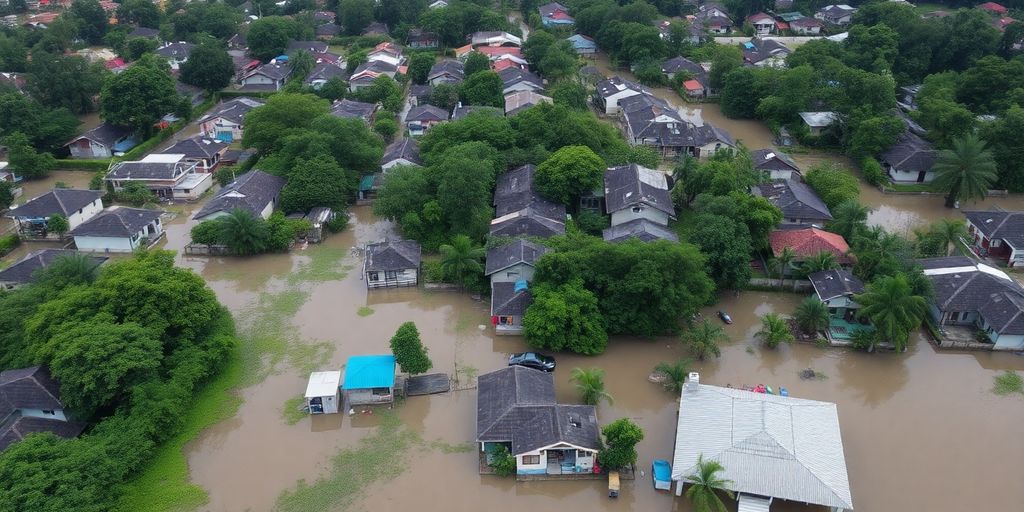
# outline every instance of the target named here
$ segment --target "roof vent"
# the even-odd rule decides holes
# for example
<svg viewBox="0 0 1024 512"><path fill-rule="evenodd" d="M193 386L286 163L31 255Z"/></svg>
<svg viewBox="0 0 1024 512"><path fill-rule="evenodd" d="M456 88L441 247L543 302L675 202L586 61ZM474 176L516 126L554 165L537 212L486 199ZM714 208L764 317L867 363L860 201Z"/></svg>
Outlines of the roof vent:
<svg viewBox="0 0 1024 512"><path fill-rule="evenodd" d="M688 391L694 392L698 390L699 382L699 372L690 372L687 380L685 384L685 389Z"/></svg>

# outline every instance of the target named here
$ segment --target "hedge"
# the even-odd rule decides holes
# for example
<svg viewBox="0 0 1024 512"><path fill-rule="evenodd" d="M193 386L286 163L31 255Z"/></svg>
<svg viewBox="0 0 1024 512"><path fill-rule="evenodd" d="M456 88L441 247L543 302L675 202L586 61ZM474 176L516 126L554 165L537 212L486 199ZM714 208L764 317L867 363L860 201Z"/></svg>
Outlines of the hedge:
<svg viewBox="0 0 1024 512"><path fill-rule="evenodd" d="M261 98L268 98L278 92L276 91L222 91L219 95L223 98L250 97Z"/></svg>
<svg viewBox="0 0 1024 512"><path fill-rule="evenodd" d="M61 159L57 159L56 162L55 169L66 170L78 170L94 172L103 171L107 170L110 167L111 159L97 160Z"/></svg>
<svg viewBox="0 0 1024 512"><path fill-rule="evenodd" d="M16 234L10 234L8 235L0 236L0 256L6 255L15 249L20 243L20 237Z"/></svg>

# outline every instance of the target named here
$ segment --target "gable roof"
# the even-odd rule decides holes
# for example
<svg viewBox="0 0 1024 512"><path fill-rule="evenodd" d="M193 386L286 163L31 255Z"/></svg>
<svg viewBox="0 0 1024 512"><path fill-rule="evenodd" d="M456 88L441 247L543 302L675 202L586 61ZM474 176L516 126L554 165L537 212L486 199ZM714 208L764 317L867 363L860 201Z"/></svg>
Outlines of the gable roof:
<svg viewBox="0 0 1024 512"><path fill-rule="evenodd" d="M625 241L632 238L636 238L644 242L648 242L658 240L667 240L673 242L678 242L678 237L676 233L666 227L644 218L638 218L604 229L602 233L603 239L607 242L616 243Z"/></svg>
<svg viewBox="0 0 1024 512"><path fill-rule="evenodd" d="M5 370L0 373L0 393L14 409L63 409L64 406L60 400L60 386L51 376L47 368L43 366L34 366L29 368Z"/></svg>
<svg viewBox="0 0 1024 512"><path fill-rule="evenodd" d="M537 89L543 89L543 83L539 76L533 73L517 67L509 67L498 72L499 77L502 78L503 88L506 89L519 83L527 83L533 86Z"/></svg>
<svg viewBox="0 0 1024 512"><path fill-rule="evenodd" d="M685 71L695 75L701 75L705 73L704 68L699 64L683 57L679 56L665 60L661 65L661 69L664 74L673 74L681 71Z"/></svg>
<svg viewBox="0 0 1024 512"><path fill-rule="evenodd" d="M312 53L326 53L330 47L326 42L318 41L289 41L286 49L286 53L291 53L295 51L302 50Z"/></svg>
<svg viewBox="0 0 1024 512"><path fill-rule="evenodd" d="M219 212L228 212L239 207L255 216L260 216L262 212L279 194L285 183L285 179L259 170L254 169L238 177L231 183L224 187L209 201L202 208L193 218L199 220L209 215Z"/></svg>
<svg viewBox="0 0 1024 512"><path fill-rule="evenodd" d="M993 211L965 211L964 215L969 222L987 238L991 239L996 238L1004 240L1010 247L1024 249L1024 212L1018 211L1007 211L995 210Z"/></svg>
<svg viewBox="0 0 1024 512"><path fill-rule="evenodd" d="M107 173L105 179L110 180L173 180L195 167L195 163L186 162L181 159L174 161L167 161L150 158L151 156L139 161L124 161L114 164ZM173 155L180 157L181 155Z"/></svg>
<svg viewBox="0 0 1024 512"><path fill-rule="evenodd" d="M181 154L190 159L204 159L211 158L225 149L230 146L230 143L214 139L208 139L201 137L191 137L193 138L183 139L165 150L166 153L173 154Z"/></svg>
<svg viewBox="0 0 1024 512"><path fill-rule="evenodd" d="M406 122L415 121L444 121L449 119L449 113L443 109L429 104L415 106L410 109L406 117Z"/></svg>
<svg viewBox="0 0 1024 512"><path fill-rule="evenodd" d="M507 236L511 237L526 236L547 237L565 234L564 206L562 206L562 216L557 218L551 218L548 213L542 213L532 206L500 216L492 220L490 226L490 235L495 236Z"/></svg>
<svg viewBox="0 0 1024 512"><path fill-rule="evenodd" d="M272 62L261 65L247 74L243 79L244 80L257 75L261 75L276 81L284 80L286 78L291 74L291 67L285 64L272 61Z"/></svg>
<svg viewBox="0 0 1024 512"><path fill-rule="evenodd" d="M87 426L83 423L71 421L64 421L40 417L26 417L16 413L5 423L0 424L0 451L4 450L11 445L22 440L30 434L48 432L62 438L76 438Z"/></svg>
<svg viewBox="0 0 1024 512"><path fill-rule="evenodd" d="M385 149L382 159L382 164L386 164L401 159L403 159L417 165L422 165L420 158L418 144L413 138L404 138L395 141Z"/></svg>
<svg viewBox="0 0 1024 512"><path fill-rule="evenodd" d="M935 306L942 312L977 312L1000 334L1024 334L1024 314L1024 287L1001 270L976 262L965 257L948 257L916 260L933 285Z"/></svg>
<svg viewBox="0 0 1024 512"><path fill-rule="evenodd" d="M777 150L767 149L759 149L751 151L751 154L754 168L758 170L782 170L789 169L793 171L800 172L800 168L788 155Z"/></svg>
<svg viewBox="0 0 1024 512"><path fill-rule="evenodd" d="M631 163L621 166L609 168L605 173L604 177L606 212L610 214L635 205L644 204L661 211L674 218L675 212L669 191L667 178L664 173Z"/></svg>
<svg viewBox="0 0 1024 512"><path fill-rule="evenodd" d="M121 238L134 236L152 222L158 220L163 212L159 211L118 206L114 206L107 209L73 229L69 234L75 236L87 236Z"/></svg>
<svg viewBox="0 0 1024 512"><path fill-rule="evenodd" d="M511 116L541 103L553 103L553 99L531 90L525 91L514 91L509 93L504 96L505 104L505 114Z"/></svg>
<svg viewBox="0 0 1024 512"><path fill-rule="evenodd" d="M597 83L596 88L598 95L602 98L607 98L625 91L632 91L633 94L643 94L654 95L649 89L635 82L629 81L617 75L601 81Z"/></svg>
<svg viewBox="0 0 1024 512"><path fill-rule="evenodd" d="M895 144L883 152L880 159L884 163L901 171L912 172L925 172L931 170L937 158L937 152L929 142L909 131L905 131L897 140Z"/></svg>
<svg viewBox="0 0 1024 512"><path fill-rule="evenodd" d="M486 265L484 275L487 276L521 263L532 266L544 254L551 252L550 248L527 240L517 239L511 243L489 249L486 256Z"/></svg>
<svg viewBox="0 0 1024 512"><path fill-rule="evenodd" d="M77 136L65 145L69 145L80 139L85 138L104 146L112 148L115 143L131 134L130 130L126 128L105 123L103 123L98 126Z"/></svg>
<svg viewBox="0 0 1024 512"><path fill-rule="evenodd" d="M191 43L178 41L180 42L171 42L157 49L155 53L166 58L183 59L187 59L191 52L195 47L197 46Z"/></svg>
<svg viewBox="0 0 1024 512"><path fill-rule="evenodd" d="M813 128L821 128L829 126L836 122L839 118L837 112L827 111L817 111L815 112L799 112L798 114L805 124Z"/></svg>
<svg viewBox="0 0 1024 512"><path fill-rule="evenodd" d="M35 272L50 265L60 257L78 254L79 251L63 249L39 249L31 252L6 268L0 270L0 283L9 283L26 284L32 281ZM89 255L90 260L94 263L93 268L105 262L109 258L102 256L95 256ZM0 418L4 417L0 413Z"/></svg>
<svg viewBox="0 0 1024 512"><path fill-rule="evenodd" d="M22 217L27 218L40 218L53 216L58 214L67 217L104 196L104 191L70 189L54 189L44 194L36 197L8 211L4 216L12 218Z"/></svg>
<svg viewBox="0 0 1024 512"><path fill-rule="evenodd" d="M533 179L536 167L531 164L527 164L505 172L497 177L494 198L494 204L498 203L500 199L504 199L533 191Z"/></svg>
<svg viewBox="0 0 1024 512"><path fill-rule="evenodd" d="M315 81L326 81L335 78L346 80L349 76L346 70L334 63L321 61L317 63L304 80L304 83L309 84Z"/></svg>
<svg viewBox="0 0 1024 512"><path fill-rule="evenodd" d="M773 57L784 57L789 55L791 51L787 46L775 39L762 39L754 38L749 41L740 45L744 55L744 59L749 63L756 64Z"/></svg>
<svg viewBox="0 0 1024 512"><path fill-rule="evenodd" d="M379 243L366 245L364 271L393 271L419 268L421 259L421 248L418 242L411 240L386 240Z"/></svg>
<svg viewBox="0 0 1024 512"><path fill-rule="evenodd" d="M532 293L528 287L517 287L517 283L513 282L493 282L491 285L491 301L490 312L492 316L523 316L532 302Z"/></svg>
<svg viewBox="0 0 1024 512"><path fill-rule="evenodd" d="M428 74L428 82L443 76L449 76L453 82L462 82L464 75L464 66L462 62L454 59L442 59L432 66Z"/></svg>
<svg viewBox="0 0 1024 512"><path fill-rule="evenodd" d="M779 230L769 233L769 243L775 256L779 256L786 247L790 247L799 259L813 256L821 252L827 252L835 255L837 261L841 263L847 263L851 261L848 255L849 247L846 241L841 235L813 228L805 229Z"/></svg>
<svg viewBox="0 0 1024 512"><path fill-rule="evenodd" d="M315 36L335 36L341 33L341 27L333 22L328 22L317 26L315 29Z"/></svg>
<svg viewBox="0 0 1024 512"><path fill-rule="evenodd" d="M596 49L598 46L595 40L588 36L581 34L575 34L566 38L572 45L574 49Z"/></svg>
<svg viewBox="0 0 1024 512"><path fill-rule="evenodd" d="M244 117L249 111L264 105L264 102L253 98L245 97L239 97L223 103L215 111L203 116L197 122L202 123L215 118L221 118L232 123L240 125L243 123Z"/></svg>
<svg viewBox="0 0 1024 512"><path fill-rule="evenodd" d="M809 274L808 277L820 301L825 301L844 296L863 293L865 288L863 282L848 270L836 269L838 270L828 270Z"/></svg>
<svg viewBox="0 0 1024 512"><path fill-rule="evenodd" d="M376 111L377 105L373 103L368 103L345 99L333 103L331 107L330 114L337 117L344 118L359 118L368 121L374 112Z"/></svg>
<svg viewBox="0 0 1024 512"><path fill-rule="evenodd" d="M830 210L815 192L805 183L791 179L758 184L752 191L756 195L764 197L781 210L785 219L803 219L821 221L833 220Z"/></svg>
<svg viewBox="0 0 1024 512"><path fill-rule="evenodd" d="M729 481L724 487L733 491L846 509L853 508L836 404L688 382L681 391L672 474L672 480L681 480L693 473L699 457L720 462L726 470L720 476Z"/></svg>
<svg viewBox="0 0 1024 512"><path fill-rule="evenodd" d="M145 27L135 27L132 31L128 33L127 37L143 37L147 38L154 37L159 37L160 31L156 29Z"/></svg>

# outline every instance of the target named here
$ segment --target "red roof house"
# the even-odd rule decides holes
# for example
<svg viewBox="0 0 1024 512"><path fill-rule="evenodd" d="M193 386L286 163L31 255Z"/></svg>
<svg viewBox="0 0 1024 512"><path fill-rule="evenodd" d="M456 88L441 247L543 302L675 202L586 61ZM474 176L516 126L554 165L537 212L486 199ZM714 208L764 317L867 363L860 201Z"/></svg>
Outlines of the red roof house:
<svg viewBox="0 0 1024 512"><path fill-rule="evenodd" d="M1002 15L1007 13L1008 9L1000 4L993 2L986 2L976 6L979 8L993 13Z"/></svg>
<svg viewBox="0 0 1024 512"><path fill-rule="evenodd" d="M849 254L849 247L843 236L814 228L806 229L784 230L773 231L769 236L769 240L774 256L778 257L786 247L790 247L800 260L817 254L821 252L828 252L835 255L838 263L847 264L852 262Z"/></svg>

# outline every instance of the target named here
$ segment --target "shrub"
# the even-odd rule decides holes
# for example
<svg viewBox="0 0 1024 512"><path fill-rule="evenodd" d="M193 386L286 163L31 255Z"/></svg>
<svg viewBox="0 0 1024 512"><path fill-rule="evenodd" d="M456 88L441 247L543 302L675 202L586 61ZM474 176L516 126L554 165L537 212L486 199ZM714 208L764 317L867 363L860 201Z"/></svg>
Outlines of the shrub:
<svg viewBox="0 0 1024 512"><path fill-rule="evenodd" d="M225 186L231 183L235 178L237 176L243 173L235 166L222 166L213 173L213 177L220 186Z"/></svg>
<svg viewBox="0 0 1024 512"><path fill-rule="evenodd" d="M617 470L636 463L638 456L635 445L645 437L642 429L628 418L621 418L602 428L602 433L605 437L606 447L600 451L598 457L601 467L611 470Z"/></svg>
<svg viewBox="0 0 1024 512"><path fill-rule="evenodd" d="M125 184L121 191L115 193L114 196L115 201L125 203L136 207L141 206L149 202L153 202L157 201L157 196L141 182L136 182L132 181Z"/></svg>
<svg viewBox="0 0 1024 512"><path fill-rule="evenodd" d="M413 375L423 373L432 368L432 363L427 354L427 348L423 346L418 330L413 322L405 322L398 329L390 341L390 347L395 358L402 371Z"/></svg>
<svg viewBox="0 0 1024 512"><path fill-rule="evenodd" d="M16 234L11 234L0 237L0 257L7 254L20 245L20 237Z"/></svg>
<svg viewBox="0 0 1024 512"><path fill-rule="evenodd" d="M347 211L336 211L335 216L326 223L327 230L331 233L338 233L344 231L347 227L349 216Z"/></svg>
<svg viewBox="0 0 1024 512"><path fill-rule="evenodd" d="M870 157L866 157L862 163L862 170L865 181L872 186L878 186L886 181L886 175L878 161Z"/></svg>
<svg viewBox="0 0 1024 512"><path fill-rule="evenodd" d="M516 458L509 452L508 448L503 445L499 445L492 455L492 460L489 465L497 475L503 477L510 476L516 472Z"/></svg>
<svg viewBox="0 0 1024 512"><path fill-rule="evenodd" d="M577 216L576 223L579 229L585 233L596 236L601 236L603 230L609 226L609 219L605 216L594 212L584 211Z"/></svg>
<svg viewBox="0 0 1024 512"><path fill-rule="evenodd" d="M859 193L859 185L857 179L843 169L831 164L823 164L814 167L807 172L805 176L806 181L822 199L829 208L834 208L845 201L858 199Z"/></svg>

